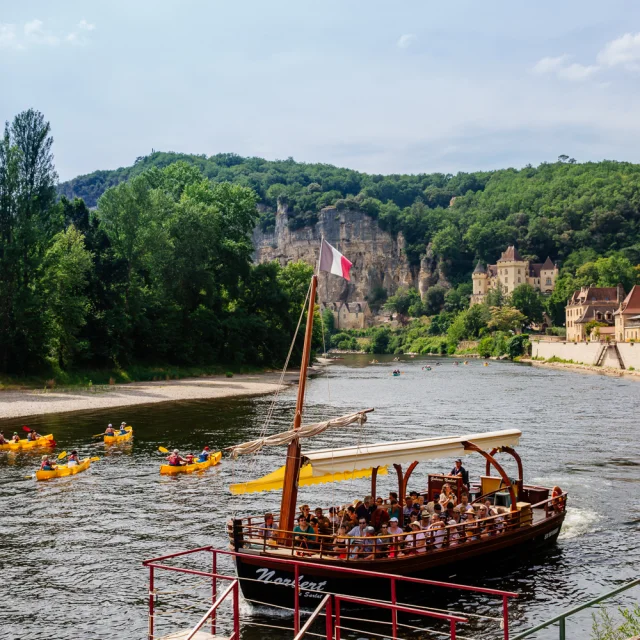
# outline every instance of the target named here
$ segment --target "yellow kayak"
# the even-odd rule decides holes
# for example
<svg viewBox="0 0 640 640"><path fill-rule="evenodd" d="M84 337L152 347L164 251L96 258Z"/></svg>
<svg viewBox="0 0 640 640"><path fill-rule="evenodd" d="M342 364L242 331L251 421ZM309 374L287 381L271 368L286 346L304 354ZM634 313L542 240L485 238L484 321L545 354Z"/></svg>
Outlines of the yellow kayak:
<svg viewBox="0 0 640 640"><path fill-rule="evenodd" d="M36 471L36 479L40 481L43 480L48 480L59 477L63 477L77 474L86 470L90 467L92 459L88 458L83 460L77 465L69 467L65 464L57 467L55 470L49 471L40 470Z"/></svg>
<svg viewBox="0 0 640 640"><path fill-rule="evenodd" d="M133 435L133 428L130 426L126 426L125 429L128 433L121 435L110 436L106 435L104 437L104 443L109 444L118 443L130 440Z"/></svg>
<svg viewBox="0 0 640 640"><path fill-rule="evenodd" d="M10 442L6 444L0 445L0 451L5 450L11 450L28 449L40 447L53 446L55 445L52 434L49 434L32 441L23 438L16 443Z"/></svg>
<svg viewBox="0 0 640 640"><path fill-rule="evenodd" d="M200 463L197 462L189 465L175 466L166 464L160 466L160 474L165 475L174 475L182 473L192 473L198 471L204 470L219 463L222 455L221 451L219 451L210 455L208 460Z"/></svg>

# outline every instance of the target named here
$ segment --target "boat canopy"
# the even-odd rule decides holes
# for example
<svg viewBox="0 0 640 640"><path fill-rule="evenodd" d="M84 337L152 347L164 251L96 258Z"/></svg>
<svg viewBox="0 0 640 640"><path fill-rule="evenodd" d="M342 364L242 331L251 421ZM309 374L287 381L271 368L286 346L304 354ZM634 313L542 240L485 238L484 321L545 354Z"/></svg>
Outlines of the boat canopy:
<svg viewBox="0 0 640 640"><path fill-rule="evenodd" d="M299 486L303 486L370 476L374 468L378 467L378 473L386 473L388 465L409 463L448 457L460 457L473 451L466 451L463 443L470 442L484 450L517 445L522 434L517 428L498 431L464 435L389 442L351 447L324 449L303 453L303 466L300 472ZM246 493L283 488L284 466L268 475L250 482L231 485L231 493Z"/></svg>

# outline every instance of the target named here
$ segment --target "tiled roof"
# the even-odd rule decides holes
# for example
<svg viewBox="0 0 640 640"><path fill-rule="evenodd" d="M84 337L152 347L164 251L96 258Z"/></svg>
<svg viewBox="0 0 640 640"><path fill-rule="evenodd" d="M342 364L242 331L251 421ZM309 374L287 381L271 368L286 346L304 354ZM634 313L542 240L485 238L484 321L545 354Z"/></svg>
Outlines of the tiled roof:
<svg viewBox="0 0 640 640"><path fill-rule="evenodd" d="M575 291L568 304L602 303L612 302L617 306L617 287L585 287L578 291Z"/></svg>
<svg viewBox="0 0 640 640"><path fill-rule="evenodd" d="M530 274L528 274L532 277L539 278L542 265L541 263L531 263L530 266L530 270L529 268Z"/></svg>
<svg viewBox="0 0 640 640"><path fill-rule="evenodd" d="M625 315L635 315L640 314L640 286L634 284L634 286L629 293L622 303L621 308L621 313Z"/></svg>
<svg viewBox="0 0 640 640"><path fill-rule="evenodd" d="M508 261L523 261L519 253L513 244L502 253L501 257L497 262Z"/></svg>
<svg viewBox="0 0 640 640"><path fill-rule="evenodd" d="M551 261L550 257L547 257L546 261L543 263L542 268L544 270L554 270L555 266L553 262Z"/></svg>
<svg viewBox="0 0 640 640"><path fill-rule="evenodd" d="M479 260L473 272L474 274L479 273L486 273L486 271L480 260Z"/></svg>

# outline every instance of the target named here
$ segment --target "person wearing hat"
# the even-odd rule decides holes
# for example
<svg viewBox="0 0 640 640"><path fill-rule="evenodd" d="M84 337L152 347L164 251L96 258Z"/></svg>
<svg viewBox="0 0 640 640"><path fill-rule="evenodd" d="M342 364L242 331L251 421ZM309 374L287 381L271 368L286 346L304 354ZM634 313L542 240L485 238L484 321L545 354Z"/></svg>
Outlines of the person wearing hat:
<svg viewBox="0 0 640 640"><path fill-rule="evenodd" d="M468 472L462 465L462 459L457 459L454 466L449 475L456 476L461 475L463 483L467 488L469 485L469 476Z"/></svg>
<svg viewBox="0 0 640 640"><path fill-rule="evenodd" d="M112 424L108 424L108 426L105 431L105 435L108 436L116 436L115 431Z"/></svg>
<svg viewBox="0 0 640 640"><path fill-rule="evenodd" d="M205 446L203 450L199 455L198 460L199 463L204 462L208 460L210 455L210 450L209 446Z"/></svg>
<svg viewBox="0 0 640 640"><path fill-rule="evenodd" d="M365 538L360 543L360 551L359 558L362 560L371 560L375 559L376 540L373 539L375 532L374 526L367 526L365 529Z"/></svg>
<svg viewBox="0 0 640 640"><path fill-rule="evenodd" d="M402 529L398 523L398 518L392 516L389 521L388 534L396 537L392 539L392 543L389 548L389 558L397 557L398 552L402 547L403 538L402 535L404 533Z"/></svg>
<svg viewBox="0 0 640 640"><path fill-rule="evenodd" d="M126 435L127 432L126 427L126 422L123 421L120 426L120 435Z"/></svg>
<svg viewBox="0 0 640 640"><path fill-rule="evenodd" d="M78 454L76 450L73 450L69 456L68 458L67 465L69 467L73 467L78 465L79 463L79 458Z"/></svg>
<svg viewBox="0 0 640 640"><path fill-rule="evenodd" d="M428 509L424 509L421 513L421 525L424 531L425 530L429 528L430 524L431 514Z"/></svg>
<svg viewBox="0 0 640 640"><path fill-rule="evenodd" d="M406 537L408 551L406 552L411 554L426 553L426 537L420 522L415 521L411 523L411 534Z"/></svg>
<svg viewBox="0 0 640 640"><path fill-rule="evenodd" d="M18 433L16 432L15 431L12 437L12 442L15 443L19 443L20 439L20 437Z"/></svg>
<svg viewBox="0 0 640 640"><path fill-rule="evenodd" d="M41 465L41 470L46 471L52 471L56 469L56 465L50 459L48 454L46 454L42 456Z"/></svg>
<svg viewBox="0 0 640 640"><path fill-rule="evenodd" d="M187 461L179 455L179 449L174 449L172 453L167 457L168 464L171 466L181 466Z"/></svg>

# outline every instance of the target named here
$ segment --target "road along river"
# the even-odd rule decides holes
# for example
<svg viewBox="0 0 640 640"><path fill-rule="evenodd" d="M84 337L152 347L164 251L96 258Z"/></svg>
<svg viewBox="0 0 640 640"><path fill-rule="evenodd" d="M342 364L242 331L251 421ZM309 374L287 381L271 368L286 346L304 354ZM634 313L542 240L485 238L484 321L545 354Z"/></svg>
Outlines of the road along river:
<svg viewBox="0 0 640 640"><path fill-rule="evenodd" d="M274 447L234 463L227 459L203 475L160 477L158 445L196 451L205 443L220 448L258 437L272 399L263 397L192 401L44 416L27 421L41 433L54 433L59 445L55 452L74 449L103 458L84 474L45 483L24 479L37 467L39 455L0 453L0 608L0 638L43 640L71 637L111 640L147 637L147 573L139 564L145 558L210 544L226 547L225 520L232 515L278 510L279 493L232 497L228 484L257 477L283 464L284 451ZM524 461L525 481L560 486L569 492L569 512L557 548L522 565L487 571L471 579L474 584L516 591L521 595L512 605L512 629L521 630L638 575L640 564L640 392L636 381L533 368L498 362L454 366L452 359L406 358L399 364L381 356L381 364L368 366L366 356L349 356L309 383L305 423L375 406L364 429L321 434L307 448L516 428L524 434L518 449ZM367 492L367 480L303 488L298 501L320 506L346 502ZM91 435L123 420L134 426L134 442L109 449ZM269 433L287 429L292 422L296 388L289 388L279 396ZM413 487L422 489L427 471L448 471L451 459L420 465L412 477ZM291 638L291 633L247 626L243 638ZM477 619L459 634L481 638L498 637ZM241 613L246 623L274 620L244 602ZM588 614L569 624L567 630L588 638L591 621ZM393 475L378 478L379 496L395 489ZM6 435L26 423L24 418L0 421ZM481 458L470 456L464 460L473 476L482 472ZM198 611L178 612L176 622L195 623ZM476 599L473 610L495 615L498 609ZM450 600L449 609L466 609L467 599ZM628 605L637 592L614 602ZM557 631L539 634L537 638L557 638ZM275 624L291 625L284 613ZM398 378L390 375L396 366L403 372ZM421 370L428 361L433 370Z"/></svg>

